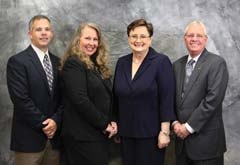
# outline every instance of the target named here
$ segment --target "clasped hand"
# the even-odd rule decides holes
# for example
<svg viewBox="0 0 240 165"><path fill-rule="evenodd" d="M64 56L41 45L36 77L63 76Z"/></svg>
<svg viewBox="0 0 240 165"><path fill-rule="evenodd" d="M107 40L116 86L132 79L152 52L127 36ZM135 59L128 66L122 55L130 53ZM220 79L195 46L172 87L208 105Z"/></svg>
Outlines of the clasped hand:
<svg viewBox="0 0 240 165"><path fill-rule="evenodd" d="M45 134L48 138L48 139L52 139L57 129L57 125L55 121L52 119L49 118L45 120L45 122L44 120L42 124L46 126L43 128L42 129Z"/></svg>
<svg viewBox="0 0 240 165"><path fill-rule="evenodd" d="M108 138L110 138L116 134L117 134L118 130L118 128L116 122L111 121L107 126L107 127L104 131L104 133L108 133Z"/></svg>
<svg viewBox="0 0 240 165"><path fill-rule="evenodd" d="M173 126L174 132L177 136L183 140L188 136L190 135L188 134L190 134L188 130L187 130L185 125L178 122L176 122Z"/></svg>

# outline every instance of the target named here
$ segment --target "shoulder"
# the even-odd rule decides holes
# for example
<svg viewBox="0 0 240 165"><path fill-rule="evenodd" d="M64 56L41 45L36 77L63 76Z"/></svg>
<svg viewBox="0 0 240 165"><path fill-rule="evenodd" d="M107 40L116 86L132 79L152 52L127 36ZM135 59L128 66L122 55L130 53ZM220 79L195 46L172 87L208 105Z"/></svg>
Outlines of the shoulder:
<svg viewBox="0 0 240 165"><path fill-rule="evenodd" d="M185 56L178 58L177 60L173 62L173 66L176 67L176 66L184 64L184 66L187 60L188 56L189 55L185 55Z"/></svg>
<svg viewBox="0 0 240 165"><path fill-rule="evenodd" d="M132 56L132 53L125 55L118 58L118 61L123 61L130 60Z"/></svg>
<svg viewBox="0 0 240 165"><path fill-rule="evenodd" d="M148 58L151 60L155 61L155 63L159 64L159 66L169 65L170 64L171 66L171 62L169 58L166 54L162 53L160 53L156 51L152 48L150 47L148 55L150 56Z"/></svg>
<svg viewBox="0 0 240 165"><path fill-rule="evenodd" d="M51 59L58 61L60 61L60 58L51 52L49 52L49 55Z"/></svg>
<svg viewBox="0 0 240 165"><path fill-rule="evenodd" d="M125 55L118 58L116 65L116 67L120 67L118 66L121 65L130 64L132 59L132 52L131 54Z"/></svg>
<svg viewBox="0 0 240 165"><path fill-rule="evenodd" d="M206 71L207 69L209 73L214 75L215 74L224 74L226 79L228 75L228 68L226 62L224 58L218 55L211 52L208 52L205 56L205 58L203 64Z"/></svg>
<svg viewBox="0 0 240 165"><path fill-rule="evenodd" d="M66 61L66 63L81 63L79 64L83 63L78 57L77 55L72 55L68 57Z"/></svg>
<svg viewBox="0 0 240 165"><path fill-rule="evenodd" d="M212 61L217 61L221 62L225 61L224 58L219 55L209 52L208 55L209 59L214 60Z"/></svg>
<svg viewBox="0 0 240 165"><path fill-rule="evenodd" d="M177 64L182 62L186 60L188 57L188 55L185 55L179 58L175 61L174 60L173 64Z"/></svg>
<svg viewBox="0 0 240 165"><path fill-rule="evenodd" d="M52 65L59 67L61 64L61 59L57 56L50 52L49 51L50 60L51 58Z"/></svg>
<svg viewBox="0 0 240 165"><path fill-rule="evenodd" d="M20 63L26 63L26 59L27 60L29 56L27 55L29 54L28 51L29 48L26 49L12 56L8 59L8 63L13 63L11 62Z"/></svg>
<svg viewBox="0 0 240 165"><path fill-rule="evenodd" d="M205 60L207 64L212 66L213 67L218 67L218 65L222 63L226 63L225 59L222 57L214 53L210 52L206 50L205 50L203 54L203 55L206 59Z"/></svg>
<svg viewBox="0 0 240 165"><path fill-rule="evenodd" d="M83 68L87 67L86 66L86 64L79 59L78 56L74 55L72 55L68 57L64 64L63 69L70 68L78 67Z"/></svg>
<svg viewBox="0 0 240 165"><path fill-rule="evenodd" d="M160 52L158 52L154 49L151 47L150 46L148 54L149 58L151 58L157 60L166 60L170 58L165 54Z"/></svg>

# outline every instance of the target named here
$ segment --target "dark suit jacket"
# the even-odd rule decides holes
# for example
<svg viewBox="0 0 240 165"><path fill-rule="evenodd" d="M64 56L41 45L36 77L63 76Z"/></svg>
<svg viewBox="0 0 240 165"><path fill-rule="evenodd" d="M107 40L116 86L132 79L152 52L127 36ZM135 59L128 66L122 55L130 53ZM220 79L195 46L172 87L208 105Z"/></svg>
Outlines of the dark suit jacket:
<svg viewBox="0 0 240 165"><path fill-rule="evenodd" d="M64 102L64 106L63 125L62 134L63 138L68 137L74 138L75 140L88 141L100 141L105 139L107 137L103 133L107 126L110 121L111 110L112 102L111 83L110 79L102 79L101 75L95 70L90 69L86 69L86 65L79 60L77 56L70 56L65 63L62 72L62 79Z"/></svg>
<svg viewBox="0 0 240 165"><path fill-rule="evenodd" d="M176 80L176 111L178 120L182 123L187 122L196 132L185 139L185 146L189 157L194 160L209 159L222 155L226 150L225 138L223 122L222 117L222 103L225 95L225 91L227 86L228 80L228 72L227 68L226 63L223 58L220 57L209 52L205 49L199 58L194 69L190 78L189 83L184 93L183 98L181 97L185 74L185 67L187 60L187 56L182 57L174 63L174 69ZM177 155L181 153L183 145L183 140L178 137L176 143L176 147Z"/></svg>
<svg viewBox="0 0 240 165"><path fill-rule="evenodd" d="M31 46L18 54L13 56L8 60L7 69L7 83L10 96L13 103L14 108L12 125L11 144L11 150L23 152L38 152L43 150L46 144L47 138L41 129L44 127L42 123L45 119L50 118L56 121L59 129L60 127L61 113L62 109L60 107L60 89L58 83L58 74L59 58L50 53L49 53L52 64L54 77L53 86L52 92L50 92L45 72L39 59L37 55ZM57 135L51 141L54 148L58 148L57 139Z"/></svg>
<svg viewBox="0 0 240 165"><path fill-rule="evenodd" d="M170 121L175 119L174 108L174 92L175 90L174 77L171 63L168 57L162 54L157 53L154 49L150 48L149 51L140 67L135 75L133 81L131 77L132 63L132 54L127 55L120 58L119 59L116 66L114 82L114 95L115 107L118 112L119 135L127 137L137 137L135 138L153 137L158 136L159 132L161 128L161 122L166 121Z"/></svg>

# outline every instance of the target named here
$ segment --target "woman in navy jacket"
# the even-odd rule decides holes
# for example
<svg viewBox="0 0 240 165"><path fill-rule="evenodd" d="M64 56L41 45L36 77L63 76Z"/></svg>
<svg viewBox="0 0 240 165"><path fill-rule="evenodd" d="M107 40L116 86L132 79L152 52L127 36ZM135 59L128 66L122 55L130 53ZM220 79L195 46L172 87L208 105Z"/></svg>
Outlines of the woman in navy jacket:
<svg viewBox="0 0 240 165"><path fill-rule="evenodd" d="M120 135L122 156L124 165L163 165L164 159L165 148L170 142L169 134L170 130L170 121L175 119L174 108L174 77L171 62L167 56L156 52L153 48L150 47L152 39L153 31L152 24L147 22L143 19L133 21L127 28L128 40L132 53L122 57L118 60L116 67L114 82L114 93L115 109L117 110L119 135Z"/></svg>

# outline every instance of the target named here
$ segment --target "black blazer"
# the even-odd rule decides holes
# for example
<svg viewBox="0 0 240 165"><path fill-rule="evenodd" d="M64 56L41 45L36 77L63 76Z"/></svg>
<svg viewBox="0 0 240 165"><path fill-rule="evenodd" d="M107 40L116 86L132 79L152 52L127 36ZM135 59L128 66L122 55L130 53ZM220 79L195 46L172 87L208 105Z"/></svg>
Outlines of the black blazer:
<svg viewBox="0 0 240 165"><path fill-rule="evenodd" d="M7 83L10 96L13 103L14 108L12 125L11 144L11 150L23 152L38 152L43 150L45 146L47 139L45 135L42 130L43 126L42 123L45 119L50 118L55 120L60 129L61 114L62 110L60 104L60 87L58 83L58 74L59 58L50 53L49 53L52 64L54 77L53 84L53 88L52 92L50 92L45 72L39 59L37 55L30 45L28 48L21 52L16 55L12 56L8 61L7 66ZM54 148L58 148L57 139L57 133L55 137L51 141Z"/></svg>
<svg viewBox="0 0 240 165"><path fill-rule="evenodd" d="M62 132L63 138L68 136L77 140L88 141L97 141L105 139L107 137L103 133L107 126L110 121L112 98L111 87L111 83L110 79L102 79L101 75L95 70L87 69L85 64L79 60L77 56L70 56L65 63L62 72L62 83L64 103L63 127Z"/></svg>
<svg viewBox="0 0 240 165"><path fill-rule="evenodd" d="M132 54L127 55L120 58L119 59L116 66L114 81L114 106L118 112L119 133L121 136L130 137L142 138L147 137L153 137L158 136L161 129L161 122L166 121L170 121L175 119L174 108L174 98L175 86L173 72L171 62L167 56L156 52L154 49L150 48L149 51L140 67L139 68L133 80L131 79L132 59Z"/></svg>
<svg viewBox="0 0 240 165"><path fill-rule="evenodd" d="M184 81L185 73L185 67L187 60L188 56L187 55L183 57L173 63L176 80L176 108L177 116L178 120L182 123L188 123L196 132L187 137L184 141L179 138L176 139L176 150L177 154L182 153L183 145L185 146L188 155L192 160L211 159L220 156L226 151L226 143L223 123L222 114L222 104L227 86L228 80L228 72L225 60L219 56L209 52L205 49L200 56L193 71L183 97L182 96L182 89Z"/></svg>

